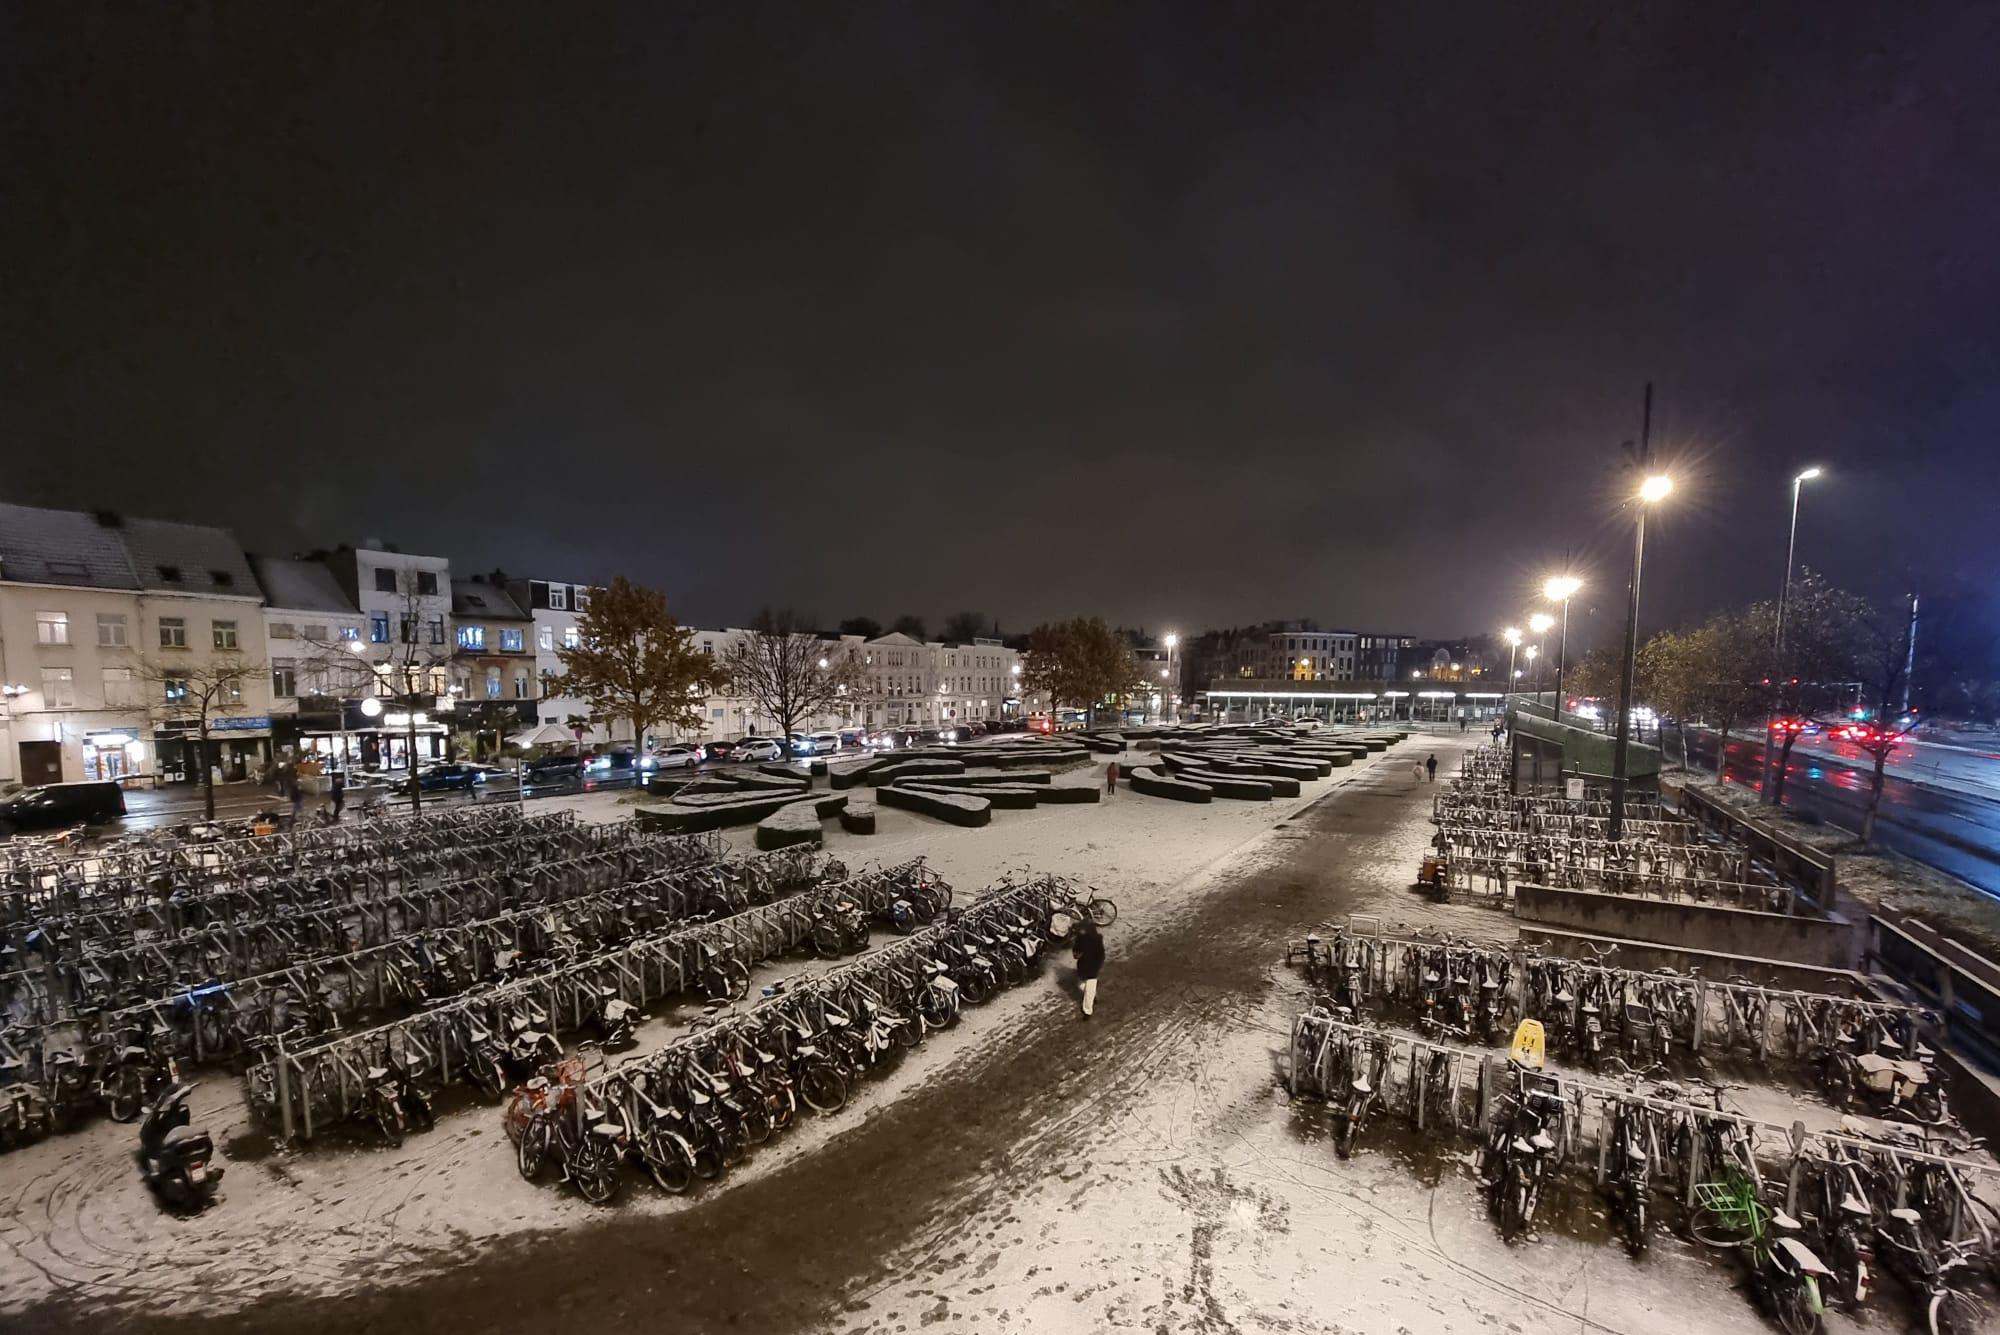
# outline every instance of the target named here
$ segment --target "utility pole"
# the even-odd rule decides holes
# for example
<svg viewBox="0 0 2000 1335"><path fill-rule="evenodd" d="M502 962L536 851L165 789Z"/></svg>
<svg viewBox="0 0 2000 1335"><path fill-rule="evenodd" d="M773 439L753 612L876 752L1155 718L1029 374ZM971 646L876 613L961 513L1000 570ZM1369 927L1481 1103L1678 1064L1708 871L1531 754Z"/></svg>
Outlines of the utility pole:
<svg viewBox="0 0 2000 1335"><path fill-rule="evenodd" d="M1914 673L1914 660L1918 618L1919 596L1913 592L1909 597L1910 609L1901 708L1901 713L1907 717L1910 709L1912 677ZM1882 721L1877 719L1876 726L1880 726Z"/></svg>
<svg viewBox="0 0 2000 1335"><path fill-rule="evenodd" d="M1646 470L1650 461L1650 425L1653 391L1650 381L1645 388L1642 416L1642 430L1635 458L1635 473L1642 479L1641 488L1631 502L1636 508L1633 560L1629 583L1627 613L1611 785L1611 803L1608 834L1613 845L1622 840L1624 805L1628 784L1627 772L1630 725L1633 701L1637 640L1637 623L1644 544L1646 508Z"/></svg>

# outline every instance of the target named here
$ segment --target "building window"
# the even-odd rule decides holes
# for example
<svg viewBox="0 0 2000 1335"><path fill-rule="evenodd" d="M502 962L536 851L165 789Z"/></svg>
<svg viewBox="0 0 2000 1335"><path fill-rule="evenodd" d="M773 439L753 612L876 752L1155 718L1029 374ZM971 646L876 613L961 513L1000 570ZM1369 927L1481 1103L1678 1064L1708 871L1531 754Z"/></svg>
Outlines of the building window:
<svg viewBox="0 0 2000 1335"><path fill-rule="evenodd" d="M297 695L297 681L294 661L274 658L271 664L273 695L280 698L291 698Z"/></svg>
<svg viewBox="0 0 2000 1335"><path fill-rule="evenodd" d="M580 633L578 627L572 625L564 628L563 635L563 647L568 648L577 648L580 644Z"/></svg>
<svg viewBox="0 0 2000 1335"><path fill-rule="evenodd" d="M539 648L543 651L548 651L553 649L554 640L552 627L543 626L538 629L538 636L537 640Z"/></svg>
<svg viewBox="0 0 2000 1335"><path fill-rule="evenodd" d="M328 640L328 628L323 624L308 624L301 627L301 637L308 642L322 643Z"/></svg>
<svg viewBox="0 0 2000 1335"><path fill-rule="evenodd" d="M438 577L436 573L431 571L418 571L416 575L416 581L417 591L420 596L434 596L438 594L439 588Z"/></svg>
<svg viewBox="0 0 2000 1335"><path fill-rule="evenodd" d="M216 696L218 703L225 705L240 705L243 701L242 678L231 676L217 683Z"/></svg>
<svg viewBox="0 0 2000 1335"><path fill-rule="evenodd" d="M390 568L377 568L374 572L374 585L377 592L395 593L398 587L395 569Z"/></svg>
<svg viewBox="0 0 2000 1335"><path fill-rule="evenodd" d="M217 620L212 623L213 647L218 650L235 650L239 647L237 623L233 620Z"/></svg>
<svg viewBox="0 0 2000 1335"><path fill-rule="evenodd" d="M162 681L164 701L170 706L182 704L187 701L189 692L188 680L184 677L176 676L167 676Z"/></svg>
<svg viewBox="0 0 2000 1335"><path fill-rule="evenodd" d="M360 631L357 625L347 624L340 627L340 637L343 641L352 642L358 642L360 638Z"/></svg>
<svg viewBox="0 0 2000 1335"><path fill-rule="evenodd" d="M590 595L587 589L579 587L573 590L572 606L574 610L581 612L587 610L590 600Z"/></svg>
<svg viewBox="0 0 2000 1335"><path fill-rule="evenodd" d="M400 642L406 644L414 644L418 642L419 621L416 617L406 615L399 618Z"/></svg>
<svg viewBox="0 0 2000 1335"><path fill-rule="evenodd" d="M157 569L160 578L164 583L177 584L181 582L181 568L175 565L161 565Z"/></svg>
<svg viewBox="0 0 2000 1335"><path fill-rule="evenodd" d="M296 631L293 623L277 622L268 622L267 627L267 639L291 639L295 637Z"/></svg>
<svg viewBox="0 0 2000 1335"><path fill-rule="evenodd" d="M496 667L490 667L486 670L485 679L485 695L488 700L498 700L502 698L502 679L500 669Z"/></svg>
<svg viewBox="0 0 2000 1335"><path fill-rule="evenodd" d="M529 675L524 669L514 673L514 699L530 699L529 688Z"/></svg>
<svg viewBox="0 0 2000 1335"><path fill-rule="evenodd" d="M68 618L65 612L36 612L37 637L38 643L45 645L66 645L70 643Z"/></svg>
<svg viewBox="0 0 2000 1335"><path fill-rule="evenodd" d="M134 675L130 668L105 668L100 671L105 707L110 708L126 708L135 706L139 703L134 687Z"/></svg>
<svg viewBox="0 0 2000 1335"><path fill-rule="evenodd" d="M524 648L524 632L518 628L503 628L500 633L500 646L503 651L514 652L521 652Z"/></svg>
<svg viewBox="0 0 2000 1335"><path fill-rule="evenodd" d="M373 643L384 644L389 641L389 618L386 612L371 613L370 622L370 638Z"/></svg>
<svg viewBox="0 0 2000 1335"><path fill-rule="evenodd" d="M457 631L457 644L460 649L475 650L483 650L485 646L484 626L476 625L460 625Z"/></svg>
<svg viewBox="0 0 2000 1335"><path fill-rule="evenodd" d="M107 613L97 613L97 625L98 643L100 647L125 647L128 643L127 621L123 614Z"/></svg>
<svg viewBox="0 0 2000 1335"><path fill-rule="evenodd" d="M442 645L445 641L445 630L444 619L441 615L430 619L429 626L429 642L433 645Z"/></svg>
<svg viewBox="0 0 2000 1335"><path fill-rule="evenodd" d="M160 646L164 648L187 648L185 620L181 618L162 617L158 624Z"/></svg>
<svg viewBox="0 0 2000 1335"><path fill-rule="evenodd" d="M43 704L44 709L71 709L75 707L74 682L73 670L68 667L46 667L41 669Z"/></svg>
<svg viewBox="0 0 2000 1335"><path fill-rule="evenodd" d="M555 610L567 610L567 586L551 584L548 591L548 606Z"/></svg>

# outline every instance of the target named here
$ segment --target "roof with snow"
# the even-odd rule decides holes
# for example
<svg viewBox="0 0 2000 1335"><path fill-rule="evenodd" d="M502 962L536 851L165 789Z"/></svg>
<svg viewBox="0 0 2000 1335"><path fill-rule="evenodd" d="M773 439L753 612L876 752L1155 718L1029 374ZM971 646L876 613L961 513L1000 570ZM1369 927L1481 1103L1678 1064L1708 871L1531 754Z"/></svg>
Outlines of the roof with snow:
<svg viewBox="0 0 2000 1335"><path fill-rule="evenodd" d="M302 611L354 613L358 610L342 589L332 570L321 561L253 555L248 558L268 604L276 608Z"/></svg>
<svg viewBox="0 0 2000 1335"><path fill-rule="evenodd" d="M0 504L0 579L32 583L129 590L140 588L115 516L5 504Z"/></svg>

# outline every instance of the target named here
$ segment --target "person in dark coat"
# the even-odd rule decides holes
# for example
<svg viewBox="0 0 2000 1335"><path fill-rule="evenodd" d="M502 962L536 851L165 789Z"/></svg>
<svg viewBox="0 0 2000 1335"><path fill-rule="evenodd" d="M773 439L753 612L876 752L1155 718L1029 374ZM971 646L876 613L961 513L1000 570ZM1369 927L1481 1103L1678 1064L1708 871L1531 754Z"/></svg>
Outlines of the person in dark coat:
<svg viewBox="0 0 2000 1335"><path fill-rule="evenodd" d="M335 770L331 777L330 790L332 818L336 823L340 821L344 805L344 776L342 771Z"/></svg>
<svg viewBox="0 0 2000 1335"><path fill-rule="evenodd" d="M1073 945L1077 974L1082 986L1081 1015L1088 1019L1093 1013L1097 982L1105 958L1105 948L1102 936L1094 923L1086 919L1079 925Z"/></svg>
<svg viewBox="0 0 2000 1335"><path fill-rule="evenodd" d="M1116 794L1119 775L1119 763L1114 759L1108 763L1106 771L1107 789L1107 794Z"/></svg>
<svg viewBox="0 0 2000 1335"><path fill-rule="evenodd" d="M1437 765L1436 757L1433 753L1427 759L1425 763L1425 768L1427 777L1427 781L1434 782Z"/></svg>

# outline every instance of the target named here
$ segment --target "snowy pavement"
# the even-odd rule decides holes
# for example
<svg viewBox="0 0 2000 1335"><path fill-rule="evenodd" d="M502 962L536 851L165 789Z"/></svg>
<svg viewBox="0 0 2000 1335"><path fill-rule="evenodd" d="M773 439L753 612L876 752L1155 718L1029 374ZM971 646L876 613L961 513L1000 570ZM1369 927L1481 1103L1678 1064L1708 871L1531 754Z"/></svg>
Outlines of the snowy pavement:
<svg viewBox="0 0 2000 1335"><path fill-rule="evenodd" d="M223 1202L202 1218L175 1222L152 1209L124 1152L130 1129L101 1125L0 1157L0 1329L509 1332L563 1328L704 1331L1226 1331L1759 1330L1760 1322L1721 1268L1665 1237L1641 1265L1596 1239L1595 1203L1580 1200L1539 1243L1507 1247L1484 1216L1467 1165L1385 1127L1352 1162L1338 1162L1312 1109L1291 1107L1275 1082L1300 986L1282 965L1283 941L1302 925L1356 911L1412 918L1426 909L1407 889L1427 841L1430 787L1412 778L1411 760L1435 750L1448 772L1461 742L1421 737L1280 802L1191 806L1122 792L1101 804L997 813L991 826L967 831L886 809L872 838L828 831L829 850L856 865L923 854L965 894L1018 866L1060 871L1094 883L1121 905L1094 1020L1076 1016L1073 973L1052 967L934 1037L836 1117L808 1121L710 1190L673 1201L634 1181L609 1211L519 1180L493 1109L469 1108L397 1150L273 1151L247 1137L238 1099L218 1077L197 1094L196 1108L231 1156ZM616 796L573 798L591 819L623 814ZM1060 781L1102 782L1099 765Z"/></svg>

